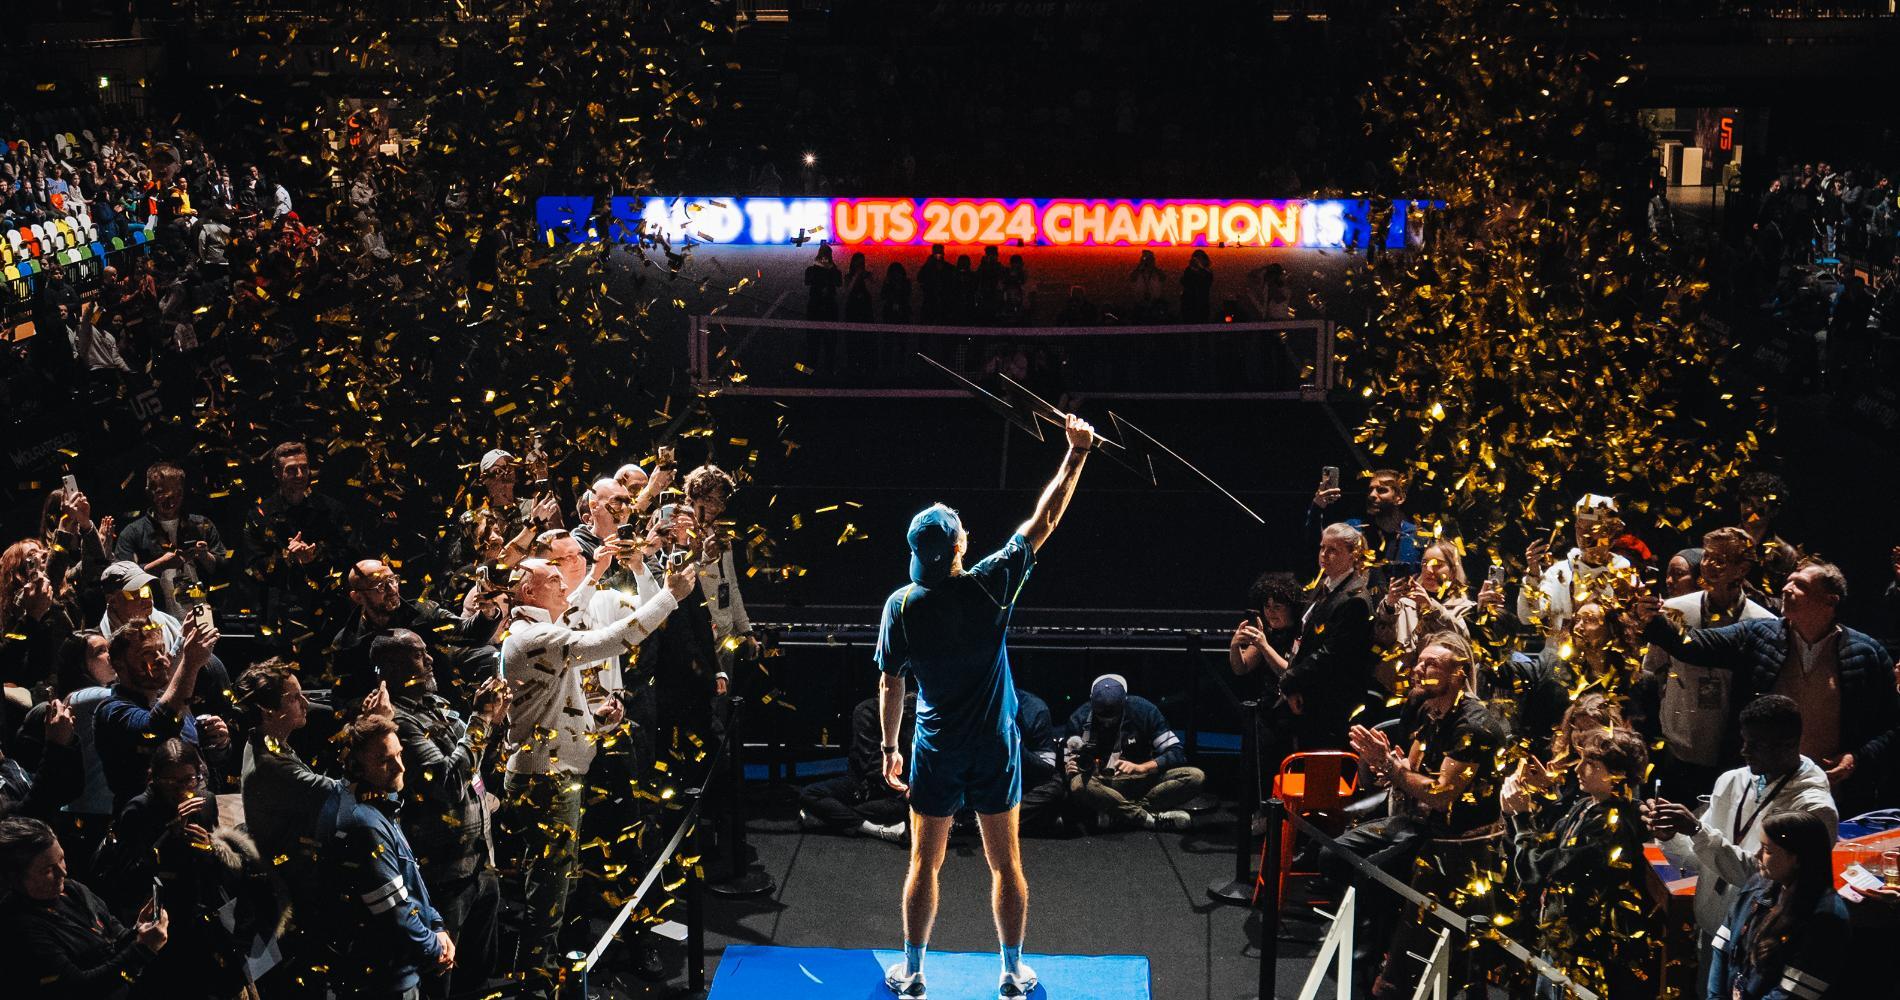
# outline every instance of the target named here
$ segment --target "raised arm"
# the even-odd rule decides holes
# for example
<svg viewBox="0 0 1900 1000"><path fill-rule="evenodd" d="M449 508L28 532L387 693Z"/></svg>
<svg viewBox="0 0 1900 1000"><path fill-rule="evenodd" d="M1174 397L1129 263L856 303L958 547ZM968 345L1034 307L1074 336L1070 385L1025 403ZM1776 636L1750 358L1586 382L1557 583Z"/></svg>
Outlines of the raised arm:
<svg viewBox="0 0 1900 1000"><path fill-rule="evenodd" d="M1070 413L1065 419L1065 430L1069 448L1055 476L1045 488L1031 517L1018 528L1018 533L1024 536L1032 550L1038 550L1061 519L1072 497L1088 452L1094 443L1095 437L1091 424Z"/></svg>

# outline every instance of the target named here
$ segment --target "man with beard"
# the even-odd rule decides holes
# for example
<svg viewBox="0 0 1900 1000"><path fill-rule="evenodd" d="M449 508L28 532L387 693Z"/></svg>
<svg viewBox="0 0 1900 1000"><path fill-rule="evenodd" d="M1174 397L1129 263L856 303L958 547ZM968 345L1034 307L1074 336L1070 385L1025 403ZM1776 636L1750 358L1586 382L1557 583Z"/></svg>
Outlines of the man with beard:
<svg viewBox="0 0 1900 1000"><path fill-rule="evenodd" d="M356 562L347 576L348 594L352 607L331 643L338 706L355 706L376 687L377 679L369 649L373 640L397 630L408 630L430 647L431 658L449 665L443 695L454 706L466 707L477 684L499 673L499 651L486 641L494 632L501 613L498 606L487 606L471 616L460 617L422 598L403 599L398 574L380 559L367 559Z"/></svg>
<svg viewBox="0 0 1900 1000"><path fill-rule="evenodd" d="M1356 528L1364 535L1371 565L1375 567L1390 565L1401 575L1415 574L1422 564L1424 544L1420 541L1418 527L1404 512L1408 484L1404 474L1392 469L1378 469L1371 473L1364 518L1347 518L1340 522ZM1306 522L1309 536L1317 536L1329 521L1326 511L1343 496L1338 485L1323 482L1310 503ZM1372 582L1376 588L1384 585L1382 571Z"/></svg>

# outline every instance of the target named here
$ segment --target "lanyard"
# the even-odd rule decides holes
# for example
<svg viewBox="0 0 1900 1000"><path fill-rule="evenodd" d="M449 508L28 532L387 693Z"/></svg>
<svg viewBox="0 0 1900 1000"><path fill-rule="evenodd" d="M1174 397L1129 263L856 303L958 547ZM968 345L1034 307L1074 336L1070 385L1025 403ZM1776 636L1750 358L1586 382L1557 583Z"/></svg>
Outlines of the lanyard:
<svg viewBox="0 0 1900 1000"><path fill-rule="evenodd" d="M1747 832L1752 828L1771 802L1792 778L1795 772L1791 771L1775 783L1759 801L1754 811L1745 824L1742 819L1743 803L1738 802L1734 815L1732 843L1739 845Z"/></svg>

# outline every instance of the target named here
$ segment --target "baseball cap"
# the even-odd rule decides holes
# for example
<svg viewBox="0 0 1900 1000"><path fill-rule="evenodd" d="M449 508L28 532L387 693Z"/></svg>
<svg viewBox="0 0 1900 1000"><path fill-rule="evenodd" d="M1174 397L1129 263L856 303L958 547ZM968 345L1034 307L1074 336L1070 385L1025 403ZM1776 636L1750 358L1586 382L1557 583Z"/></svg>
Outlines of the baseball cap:
<svg viewBox="0 0 1900 1000"><path fill-rule="evenodd" d="M143 569L137 562L126 560L110 563L101 575L101 582L107 592L126 592L137 591L150 585L156 581L157 577Z"/></svg>
<svg viewBox="0 0 1900 1000"><path fill-rule="evenodd" d="M503 449L494 449L485 453L480 460L479 470L481 474L488 474L496 464L505 459L511 461L515 461L515 456Z"/></svg>
<svg viewBox="0 0 1900 1000"><path fill-rule="evenodd" d="M1613 497L1596 494L1585 494L1577 502L1574 509L1574 515L1581 524L1592 525L1616 519L1619 513L1618 507Z"/></svg>
<svg viewBox="0 0 1900 1000"><path fill-rule="evenodd" d="M1092 715L1108 718L1119 716L1123 709L1127 695L1125 678L1116 674L1107 674L1096 679L1091 685L1090 700Z"/></svg>
<svg viewBox="0 0 1900 1000"><path fill-rule="evenodd" d="M909 570L910 579L918 585L927 586L940 582L948 576L957 539L962 530L959 516L949 508L937 503L914 516L907 531L907 539L912 553Z"/></svg>

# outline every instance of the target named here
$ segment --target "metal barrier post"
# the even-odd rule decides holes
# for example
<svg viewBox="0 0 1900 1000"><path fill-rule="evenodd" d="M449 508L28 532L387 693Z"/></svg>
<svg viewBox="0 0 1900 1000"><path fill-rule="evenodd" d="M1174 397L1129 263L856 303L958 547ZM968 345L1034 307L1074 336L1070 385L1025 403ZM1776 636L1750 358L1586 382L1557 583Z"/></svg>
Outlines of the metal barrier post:
<svg viewBox="0 0 1900 1000"><path fill-rule="evenodd" d="M770 894L776 890L775 881L763 869L749 864L746 847L745 815L743 808L744 756L741 728L745 699L736 695L731 698L725 737L726 741L724 795L726 802L725 830L726 876L721 882L707 884L708 891L725 898L749 898ZM710 775L708 781L709 789L720 776ZM702 808L701 819L706 819Z"/></svg>
<svg viewBox="0 0 1900 1000"><path fill-rule="evenodd" d="M1258 701L1242 701L1241 764L1243 787L1236 800L1234 823L1234 874L1232 880L1211 882L1206 890L1212 899L1233 905L1246 906L1253 899L1255 879L1253 871L1253 843L1252 828L1254 815L1258 808L1261 783L1260 757L1257 742ZM1275 820L1270 825L1277 835L1278 824ZM1270 854L1270 860L1277 864L1278 854Z"/></svg>
<svg viewBox="0 0 1900 1000"><path fill-rule="evenodd" d="M1267 824L1263 840L1266 862L1262 869L1258 897L1260 916L1260 961L1257 1000L1274 1000L1276 979L1281 906L1278 864L1282 835L1281 828L1286 806L1274 796L1266 802L1263 811Z"/></svg>
<svg viewBox="0 0 1900 1000"><path fill-rule="evenodd" d="M686 957L688 989L697 995L706 989L704 880L703 875L705 860L706 840L702 818L696 817L693 838L695 859L693 864L685 865L687 924Z"/></svg>

